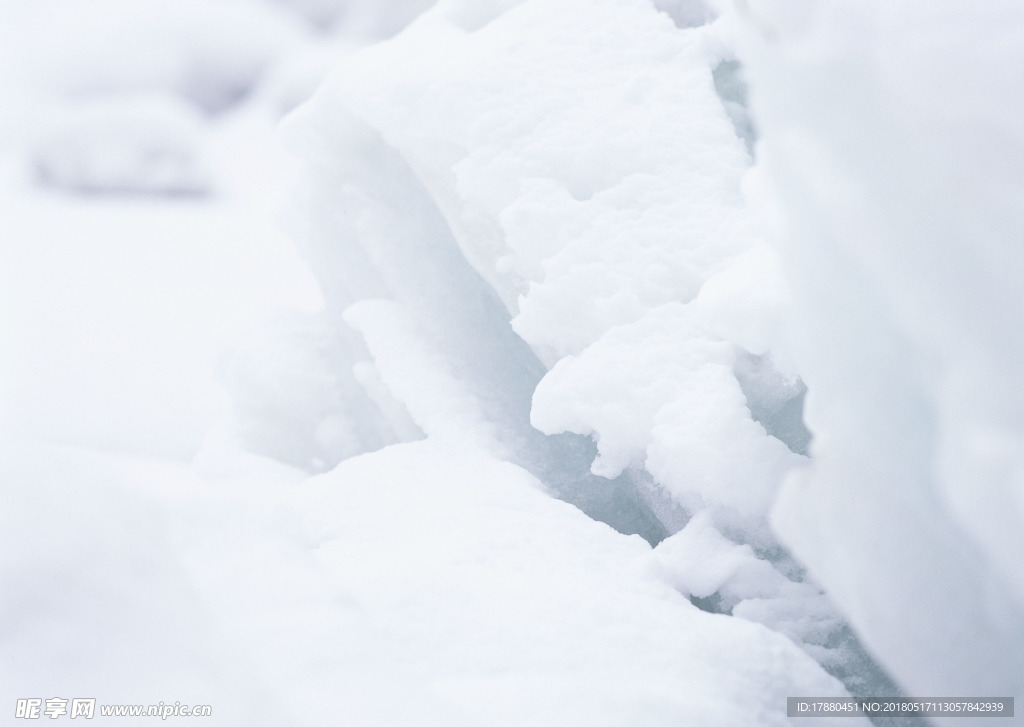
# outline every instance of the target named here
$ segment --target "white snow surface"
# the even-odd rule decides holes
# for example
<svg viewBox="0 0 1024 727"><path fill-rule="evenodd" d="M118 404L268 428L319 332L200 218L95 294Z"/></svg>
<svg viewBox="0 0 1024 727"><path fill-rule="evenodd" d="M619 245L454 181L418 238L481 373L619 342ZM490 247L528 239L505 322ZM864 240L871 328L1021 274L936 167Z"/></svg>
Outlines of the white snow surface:
<svg viewBox="0 0 1024 727"><path fill-rule="evenodd" d="M966 9L951 2L618 0L46 0L0 3L0 256L0 699L95 696L100 704L211 703L216 725L785 725L788 696L1024 696L1024 516L1020 257L1024 14L1012 0Z"/></svg>

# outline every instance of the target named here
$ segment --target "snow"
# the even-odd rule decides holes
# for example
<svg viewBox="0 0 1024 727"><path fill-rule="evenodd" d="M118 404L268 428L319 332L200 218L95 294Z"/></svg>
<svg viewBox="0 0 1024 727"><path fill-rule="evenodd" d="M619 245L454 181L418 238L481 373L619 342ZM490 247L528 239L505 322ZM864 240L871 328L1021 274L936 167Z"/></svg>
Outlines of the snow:
<svg viewBox="0 0 1024 727"><path fill-rule="evenodd" d="M753 109L763 133L760 190L771 194L786 220L777 241L794 296L793 358L808 388L806 418L814 437L811 465L788 481L773 516L782 538L825 586L880 661L913 693L1020 693L1024 625L1020 562L1020 387L1015 373L1020 364L1020 174L1010 168L1020 158L1019 99L1010 89L1020 80L1023 15L1013 3L996 3L979 13L962 13L952 3L840 3L805 14L768 2L758 8L760 31L748 25L742 38L751 84Z"/></svg>
<svg viewBox="0 0 1024 727"><path fill-rule="evenodd" d="M9 277L7 291L16 308L9 325L8 399L4 414L16 430L61 442L188 458L199 448L207 429L223 415L227 402L215 379L220 353L226 345L255 336L265 319L280 307L314 311L322 302L311 275L293 255L287 241L266 212L251 214L260 201L256 193L240 193L234 200L195 198L72 196L41 191L26 185L27 174L8 179L3 265Z"/></svg>
<svg viewBox="0 0 1024 727"><path fill-rule="evenodd" d="M683 33L644 3L562 4L521 3L512 8L441 3L393 41L369 48L342 64L314 100L287 123L294 146L320 166L358 144L363 157L371 135L415 175L401 205L427 194L474 271L498 294L512 317L511 325L548 367L560 360L533 395L532 423L545 432L596 435L599 455L592 472L612 479L650 459L657 470L672 450L689 459L708 445L697 440L686 453L685 434L674 421L669 391L696 389L678 381L680 367L706 377L716 365L723 373L732 418L709 448L723 453L719 469L737 461L721 442L739 429L764 453L738 460L738 471L716 501L716 473L696 475L711 482L684 488L740 514L733 518L763 518L771 495L789 461L788 451L754 424L730 368L737 349L711 334L705 346L702 318L690 324L692 343L676 345L683 305L694 300L703 283L756 243L746 229L739 182L750 160L715 92L712 70L723 54L713 35L697 28ZM322 283L356 300L372 274ZM379 254L396 246L375 244L366 252L379 271L396 265ZM352 170L351 152L344 171L352 185L370 172ZM406 291L423 284L422 263L415 281L391 286ZM663 381L637 397L638 382ZM607 381L625 370L636 380ZM338 193L334 193L329 214L336 217ZM672 490L676 482L663 476L659 481ZM360 263L348 258L345 270Z"/></svg>
<svg viewBox="0 0 1024 727"><path fill-rule="evenodd" d="M22 33L9 35L10 53L18 56L17 76L48 91L75 99L159 90L180 95L210 113L223 111L249 92L275 58L301 44L309 31L292 14L276 11L272 4L245 0L146 0L129 4L117 0L43 0L30 6L4 9Z"/></svg>
<svg viewBox="0 0 1024 727"><path fill-rule="evenodd" d="M215 0L43 0L29 5L0 1L0 398L0 579L5 595L1 699L95 695L100 703L211 703L218 724L784 725L786 696L1015 695L1021 691L1024 589L1021 577L1020 258L1019 104L1021 12L1009 0L969 11L947 2L726 3L697 0Z"/></svg>
<svg viewBox="0 0 1024 727"><path fill-rule="evenodd" d="M742 180L751 160L716 89L716 71L730 56L712 27L679 27L642 2L577 3L565 0L556 3L440 4L395 39L369 48L344 61L311 101L285 121L286 136L311 167L303 216L318 221L305 237L325 294L348 322L363 333L385 383L426 433L461 431L463 439L493 432L513 460L553 485L553 493L607 522L655 542L679 528L688 515L707 510L734 541L769 551L777 545L766 520L782 478L801 461L809 438L800 421L803 383L773 362L771 347L781 337L788 295L775 253L755 236L742 196ZM382 313L381 295L395 300L394 314L418 317L420 333L366 329L367 305ZM487 336L505 341L499 361L465 348ZM433 364L396 343L433 338ZM554 445L568 434L592 438L598 451ZM447 366L465 390L424 375ZM488 319L466 320L469 300L481 300ZM499 408L468 403L501 393ZM398 359L407 371L397 380L387 372ZM540 440L528 425L554 438ZM593 502L601 486L605 502ZM353 362L367 355L356 347Z"/></svg>
<svg viewBox="0 0 1024 727"><path fill-rule="evenodd" d="M343 715L364 725L390 725L410 718L431 724L632 724L639 716L655 724L785 724L784 698L792 693L838 694L842 688L787 639L753 623L703 613L650 572L650 547L637 537L627 538L547 495L531 475L480 450L424 440L353 458L312 481L264 462L235 461L231 473L137 460L31 449L5 465L6 495L22 513L45 515L43 529L15 520L4 525L5 540L35 548L36 571L17 570L24 557L5 559L5 582L18 587L17 638L8 648L21 667L5 677L5 694L84 689L130 702L155 693L194 703L212 702L219 724L307 724ZM56 612L26 608L30 603L68 603L81 604ZM70 494L59 479L72 471L83 486ZM101 516L109 523L102 539L92 531Z"/></svg>
<svg viewBox="0 0 1024 727"><path fill-rule="evenodd" d="M621 724L642 717L656 723L696 721L726 724L756 720L782 693L799 688L836 689L794 646L769 632L703 613L655 579L645 578L643 565L650 548L636 536L627 539L543 493L539 483L520 469L458 446L455 450L429 441L395 447L348 461L333 472L310 482L300 496L315 499L320 560L353 590L354 608L372 612L407 654L398 660L419 684L427 673L439 696L475 723L489 715L500 724L544 723ZM745 668L764 657L750 656L750 644L789 665L769 675ZM380 548L365 549L362 540L383 530L399 535ZM728 695L738 693L763 696L731 703ZM392 492L380 493L380 482L396 483ZM652 633L664 633L668 638L649 641ZM420 625L425 621L438 626L426 632Z"/></svg>
<svg viewBox="0 0 1024 727"><path fill-rule="evenodd" d="M198 113L175 97L133 97L83 105L65 114L36 140L33 163L42 181L53 186L85 192L181 194L201 195L210 191L209 175L202 166L202 143L203 125Z"/></svg>

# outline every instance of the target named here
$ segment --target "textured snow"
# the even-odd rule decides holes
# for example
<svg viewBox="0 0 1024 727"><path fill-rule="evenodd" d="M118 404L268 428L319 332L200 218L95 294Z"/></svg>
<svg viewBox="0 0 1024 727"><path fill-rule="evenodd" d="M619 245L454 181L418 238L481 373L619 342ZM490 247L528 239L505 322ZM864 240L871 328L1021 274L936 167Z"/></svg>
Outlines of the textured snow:
<svg viewBox="0 0 1024 727"><path fill-rule="evenodd" d="M1020 294L1022 12L1009 0L969 9L947 2L716 2L697 0L78 0L0 1L0 583L4 593L1 698L95 695L101 703L212 703L217 724L785 725L786 696L1019 696L1024 646L1021 480Z"/></svg>

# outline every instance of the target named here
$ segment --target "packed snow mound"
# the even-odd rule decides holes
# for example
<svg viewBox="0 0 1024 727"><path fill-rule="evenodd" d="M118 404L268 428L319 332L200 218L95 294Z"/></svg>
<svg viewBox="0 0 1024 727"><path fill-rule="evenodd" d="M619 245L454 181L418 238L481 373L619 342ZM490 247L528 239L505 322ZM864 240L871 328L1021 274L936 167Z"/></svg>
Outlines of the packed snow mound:
<svg viewBox="0 0 1024 727"><path fill-rule="evenodd" d="M211 181L203 157L205 123L195 109L174 97L157 95L103 100L63 109L57 120L35 138L32 160L38 178L44 183L72 191L102 193L148 193L182 195L200 195L210 191Z"/></svg>
<svg viewBox="0 0 1024 727"><path fill-rule="evenodd" d="M1024 362L1023 257L1019 241L1024 236L1022 102L1018 90L1024 82L1024 10L1019 3L999 1L968 9L954 2L868 2L795 3L770 1L754 6L734 24L753 91L753 108L761 131L760 168L751 185L762 205L776 203L785 223L776 236L794 296L793 359L807 386L807 424L814 434L811 465L788 482L775 511L774 524L786 542L824 585L883 664L913 694L1021 694L1024 689L1024 436L1024 390L1018 381Z"/></svg>

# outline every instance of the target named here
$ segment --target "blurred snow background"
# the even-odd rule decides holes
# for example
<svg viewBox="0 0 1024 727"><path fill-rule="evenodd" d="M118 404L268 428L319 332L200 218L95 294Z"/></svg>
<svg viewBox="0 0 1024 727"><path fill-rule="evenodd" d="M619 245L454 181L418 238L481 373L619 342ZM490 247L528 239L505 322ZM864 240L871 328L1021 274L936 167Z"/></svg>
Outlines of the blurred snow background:
<svg viewBox="0 0 1024 727"><path fill-rule="evenodd" d="M101 703L210 703L216 724L783 725L787 695L1019 696L1024 667L1021 351L1021 110L1016 92L1024 69L1024 12L1009 0L967 10L952 3L647 0L0 0L0 459L3 698L95 696Z"/></svg>

